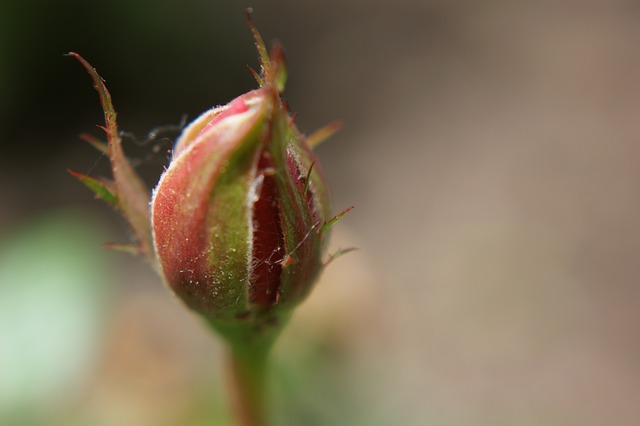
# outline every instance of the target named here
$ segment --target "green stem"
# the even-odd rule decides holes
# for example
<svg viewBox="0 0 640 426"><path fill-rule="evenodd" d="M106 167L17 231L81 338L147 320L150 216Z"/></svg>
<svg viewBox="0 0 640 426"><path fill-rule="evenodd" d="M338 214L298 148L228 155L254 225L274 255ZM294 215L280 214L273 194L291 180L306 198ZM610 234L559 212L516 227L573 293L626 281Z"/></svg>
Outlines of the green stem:
<svg viewBox="0 0 640 426"><path fill-rule="evenodd" d="M265 322L231 323L210 322L213 328L224 337L228 344L229 350L230 367L236 416L238 426L268 426L267 416L268 412L265 400L267 364L269 352L288 317L284 316L278 321Z"/></svg>
<svg viewBox="0 0 640 426"><path fill-rule="evenodd" d="M232 346L230 351L231 371L233 383L235 410L238 426L265 426L268 424L266 418L265 392L266 380L266 371L269 348L254 348L254 350L247 350L247 347Z"/></svg>

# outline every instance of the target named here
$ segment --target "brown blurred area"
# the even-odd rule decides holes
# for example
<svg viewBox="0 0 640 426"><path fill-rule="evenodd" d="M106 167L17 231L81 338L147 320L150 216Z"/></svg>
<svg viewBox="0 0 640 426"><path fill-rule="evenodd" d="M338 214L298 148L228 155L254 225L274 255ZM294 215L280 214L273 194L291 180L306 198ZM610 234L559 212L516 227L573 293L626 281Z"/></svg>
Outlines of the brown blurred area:
<svg viewBox="0 0 640 426"><path fill-rule="evenodd" d="M278 375L297 374L308 364L319 365L332 385L305 375L292 395L319 418L306 424L505 425L636 425L640 423L640 261L640 229L636 223L640 206L640 3L620 0L539 2L379 0L304 1L280 0L254 5L255 20L267 40L278 38L286 45L290 76L287 97L301 127L307 133L338 117L345 123L343 131L317 149L333 188L334 210L357 206L335 229L335 247L357 246L360 250L335 261L287 329L275 352ZM31 218L69 207L100 217L115 238L126 238L123 225L65 173L68 166L84 172L107 173L106 161L76 139L101 121L97 98L83 69L60 54L76 49L94 63L110 87L123 128L143 137L153 126L178 123L182 114L192 117L253 87L244 65L256 63L239 3L190 1L152 9L149 2L129 0L95 7L67 2L47 21L45 12L3 3L16 17L0 43L0 125L0 237ZM204 393L224 402L223 348L169 295L143 261L106 252L114 273L107 280L113 294L98 354L82 390L69 406L104 425L204 424L184 413L209 411ZM151 160L132 142L127 147L150 181L162 168L168 143ZM347 389L351 403L339 408L330 386ZM14 23L48 23L37 37ZM326 361L313 360L318 351Z"/></svg>

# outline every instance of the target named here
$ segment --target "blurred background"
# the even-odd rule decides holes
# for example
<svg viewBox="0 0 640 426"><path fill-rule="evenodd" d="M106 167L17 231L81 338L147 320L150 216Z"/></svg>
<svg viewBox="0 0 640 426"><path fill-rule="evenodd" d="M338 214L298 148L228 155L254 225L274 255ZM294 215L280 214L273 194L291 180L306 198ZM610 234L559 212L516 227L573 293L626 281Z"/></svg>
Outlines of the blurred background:
<svg viewBox="0 0 640 426"><path fill-rule="evenodd" d="M275 425L640 425L640 229L636 223L640 206L640 3L633 1L531 1L397 0L147 1L143 0L75 1L0 0L0 425L229 425L223 346L170 295L143 260L101 249L101 243L129 239L125 223L66 173L67 167L97 176L110 174L106 159L77 137L82 131L101 136L102 112L87 73L64 52L78 51L100 71L112 93L128 153L151 187L161 172L179 124L256 86L245 65L258 66L242 8L253 5L256 23L267 41L278 38L287 48L290 77L286 95L301 129L308 133L339 117L345 129L317 150L332 186L335 212L354 204L357 208L335 227L334 248L356 246L361 249L333 263L285 332L275 350L270 395ZM166 126L153 141L145 136L157 126Z"/></svg>

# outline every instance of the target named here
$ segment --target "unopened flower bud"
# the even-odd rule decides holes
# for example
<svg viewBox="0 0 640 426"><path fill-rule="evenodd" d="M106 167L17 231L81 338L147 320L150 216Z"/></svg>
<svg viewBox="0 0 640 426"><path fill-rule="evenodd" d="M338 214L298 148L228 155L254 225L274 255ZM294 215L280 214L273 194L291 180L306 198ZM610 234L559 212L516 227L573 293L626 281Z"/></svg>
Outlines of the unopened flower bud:
<svg viewBox="0 0 640 426"><path fill-rule="evenodd" d="M172 160L154 192L152 203L152 226L156 255L166 282L187 305L213 322L235 320L277 321L305 298L323 265L322 259L329 211L325 182L311 148L298 130L282 102L274 76L267 74L260 88L240 96L225 106L211 109L203 114L186 128L176 144ZM276 58L271 60L268 70L274 72L284 64L275 62L281 56L277 50Z"/></svg>
<svg viewBox="0 0 640 426"><path fill-rule="evenodd" d="M336 125L330 125L306 138L298 130L280 96L286 79L286 69L281 47L277 44L269 56L257 30L252 26L261 62L261 74L254 73L260 87L237 98L227 105L208 110L185 128L174 148L171 162L154 190L149 213L149 195L143 183L124 155L109 92L95 69L79 55L72 53L88 70L100 95L104 111L108 145L90 138L89 142L110 156L113 180L93 178L76 172L71 172L100 197L121 211L130 224L136 239L133 245L111 245L111 247L144 254L159 270L165 281L177 296L224 334L234 337L239 329L246 331L277 325L287 319L292 309L308 295L320 271L329 261L322 261L329 229L345 212L330 219L326 185L312 147L338 129Z"/></svg>

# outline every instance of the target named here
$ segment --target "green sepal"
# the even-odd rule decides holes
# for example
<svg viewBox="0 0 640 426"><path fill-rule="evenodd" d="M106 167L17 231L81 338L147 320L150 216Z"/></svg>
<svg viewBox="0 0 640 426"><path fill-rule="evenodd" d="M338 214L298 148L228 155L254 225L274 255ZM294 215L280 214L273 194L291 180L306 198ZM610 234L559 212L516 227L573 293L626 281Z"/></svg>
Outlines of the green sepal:
<svg viewBox="0 0 640 426"><path fill-rule="evenodd" d="M274 89L274 103L276 107L271 119L271 138L268 145L268 150L272 155L279 195L279 206L284 243L285 254L282 261L282 270L280 290L279 306L292 307L304 300L321 268L321 240L317 234L316 228L318 224L314 223L307 201L306 196L298 187L289 169L287 151L295 135L290 125L289 117L279 101L278 95Z"/></svg>
<svg viewBox="0 0 640 426"><path fill-rule="evenodd" d="M217 275L225 278L218 281L218 293L228 302L224 305L233 306L234 313L224 312L225 316L233 315L250 310L248 289L249 285L248 262L250 245L249 226L249 212L246 200L255 176L253 175L262 140L264 129L264 117L244 138L243 142L239 144L225 161L217 178L209 199L207 223L211 250L208 255L208 260L211 266L216 268Z"/></svg>
<svg viewBox="0 0 640 426"><path fill-rule="evenodd" d="M247 66L247 67L258 84L260 88L264 86L264 81L260 74L251 67L249 66Z"/></svg>
<svg viewBox="0 0 640 426"><path fill-rule="evenodd" d="M270 54L267 50L265 43L253 21L251 16L252 8L247 8L245 11L247 21L254 38L256 48L258 52L261 69L260 76L253 69L249 68L261 88L268 84L272 84L277 90L281 94L284 90L288 74L282 45L276 41L272 47Z"/></svg>
<svg viewBox="0 0 640 426"><path fill-rule="evenodd" d="M354 247L348 247L350 248L340 249L335 252L335 253L331 254L328 258L323 264L324 267L326 267L335 260L340 257L348 253L358 250L358 248Z"/></svg>
<svg viewBox="0 0 640 426"><path fill-rule="evenodd" d="M74 51L67 54L77 59L87 71L92 79L95 87L99 94L104 114L105 124L104 130L106 131L108 140L108 149L115 186L115 192L118 196L118 206L129 223L137 239L143 253L152 259L153 255L149 210L150 193L143 181L133 168L127 159L122 148L116 121L116 113L111 100L111 96L102 78L88 62Z"/></svg>
<svg viewBox="0 0 640 426"><path fill-rule="evenodd" d="M141 251L139 246L134 244L126 243L103 243L103 248L107 249L126 253L134 255L138 255Z"/></svg>
<svg viewBox="0 0 640 426"><path fill-rule="evenodd" d="M300 171L305 173L306 177L304 192L305 198L308 194L308 191L313 190L314 209L320 221L319 225L323 224L331 215L330 199L321 165L317 160L312 148L306 139L293 123L293 116L290 121L289 128L291 140L287 147L288 152L293 156L298 164Z"/></svg>
<svg viewBox="0 0 640 426"><path fill-rule="evenodd" d="M310 135L306 139L307 143L313 148L317 147L323 142L328 139L341 129L342 125L340 121L334 121L317 130Z"/></svg>
<svg viewBox="0 0 640 426"><path fill-rule="evenodd" d="M114 207L118 207L118 198L113 189L113 182L108 181L95 178L69 169L68 172L95 193L96 197L103 200Z"/></svg>
<svg viewBox="0 0 640 426"><path fill-rule="evenodd" d="M215 131L204 135L188 149L182 151L175 157L156 188L152 206L156 254L161 265L162 275L178 296L192 309L211 321L234 321L238 318L254 317L253 307L249 303L251 259L251 221L249 195L256 178L256 165L263 147L272 105L261 88L246 95L242 102L250 100L251 111L245 119L238 122L227 132L217 135Z"/></svg>
<svg viewBox="0 0 640 426"><path fill-rule="evenodd" d="M272 75L270 77L272 82L280 94L284 91L288 74L287 68L284 55L283 46L279 42L275 42L272 47L270 55L271 67L271 71Z"/></svg>
<svg viewBox="0 0 640 426"><path fill-rule="evenodd" d="M264 42L260 34L255 25L251 16L253 9L248 7L245 11L246 19L254 37L255 45L259 55L259 59L261 67L263 81L270 81L271 69L271 63L269 55Z"/></svg>
<svg viewBox="0 0 640 426"><path fill-rule="evenodd" d="M339 214L335 216L331 219L324 223L320 230L320 235L322 235L326 233L331 226L332 226L340 220L355 207L351 206Z"/></svg>
<svg viewBox="0 0 640 426"><path fill-rule="evenodd" d="M80 138L91 145L96 149L102 153L108 156L109 152L108 144L91 135L87 133L81 133Z"/></svg>

